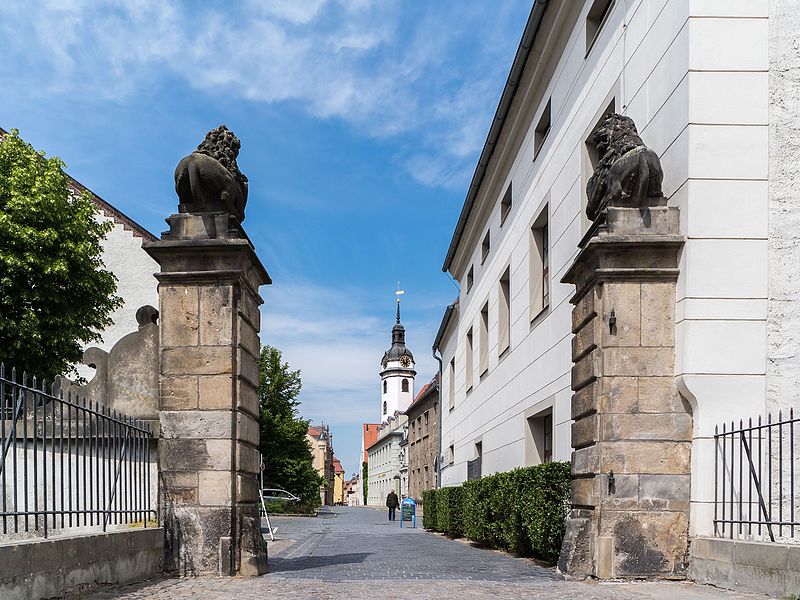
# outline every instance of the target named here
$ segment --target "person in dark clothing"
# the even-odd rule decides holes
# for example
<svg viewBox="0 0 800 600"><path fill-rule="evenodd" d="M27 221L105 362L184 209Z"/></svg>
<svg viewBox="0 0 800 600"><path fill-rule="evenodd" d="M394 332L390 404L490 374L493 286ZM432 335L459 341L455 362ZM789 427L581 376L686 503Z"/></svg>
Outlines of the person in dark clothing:
<svg viewBox="0 0 800 600"><path fill-rule="evenodd" d="M399 506L399 500L397 495L393 490L387 495L386 504L389 510L389 521L395 521L395 514L396 510Z"/></svg>

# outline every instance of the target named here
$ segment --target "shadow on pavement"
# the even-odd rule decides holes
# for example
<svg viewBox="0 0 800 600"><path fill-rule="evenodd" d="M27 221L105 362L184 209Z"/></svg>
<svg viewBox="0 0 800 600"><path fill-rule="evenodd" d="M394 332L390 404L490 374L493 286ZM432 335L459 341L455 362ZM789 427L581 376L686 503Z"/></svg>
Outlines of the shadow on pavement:
<svg viewBox="0 0 800 600"><path fill-rule="evenodd" d="M285 558L275 558L269 560L268 573L289 572L336 565L359 563L364 562L372 553L343 553L345 554L310 556L303 556L289 559Z"/></svg>

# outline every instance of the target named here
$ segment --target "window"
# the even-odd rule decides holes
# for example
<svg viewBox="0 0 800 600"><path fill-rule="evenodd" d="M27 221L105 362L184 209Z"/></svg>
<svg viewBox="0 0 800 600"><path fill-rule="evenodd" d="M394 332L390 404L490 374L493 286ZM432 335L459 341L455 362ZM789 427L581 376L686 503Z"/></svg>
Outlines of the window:
<svg viewBox="0 0 800 600"><path fill-rule="evenodd" d="M530 320L533 321L549 304L549 256L548 221L547 215L548 209L547 204L539 216L534 222L530 231L530 275L529 279L530 291Z"/></svg>
<svg viewBox="0 0 800 600"><path fill-rule="evenodd" d="M383 403L383 414L385 415L387 412L387 403L385 400Z"/></svg>
<svg viewBox="0 0 800 600"><path fill-rule="evenodd" d="M425 411L424 416L424 422L423 435L428 435L429 431L429 411Z"/></svg>
<svg viewBox="0 0 800 600"><path fill-rule="evenodd" d="M535 161L551 129L551 99L549 99L540 117L534 133L534 159Z"/></svg>
<svg viewBox="0 0 800 600"><path fill-rule="evenodd" d="M484 263L489 253L490 247L490 231L487 231L482 243L481 256L481 264Z"/></svg>
<svg viewBox="0 0 800 600"><path fill-rule="evenodd" d="M526 464L532 465L549 462L553 461L553 432L552 407L527 419L528 426L526 434Z"/></svg>
<svg viewBox="0 0 800 600"><path fill-rule="evenodd" d="M467 391L471 390L473 386L473 356L474 352L473 341L473 331L471 327L466 336L466 351L465 372L466 381L465 383Z"/></svg>
<svg viewBox="0 0 800 600"><path fill-rule="evenodd" d="M468 293L471 289L473 285L474 281L474 267L470 265L470 268L467 274L466 283L466 290Z"/></svg>
<svg viewBox="0 0 800 600"><path fill-rule="evenodd" d="M449 367L448 376L449 380L448 387L448 404L449 410L453 410L455 405L455 358L453 357L450 362Z"/></svg>
<svg viewBox="0 0 800 600"><path fill-rule="evenodd" d="M449 447L448 456L448 464L453 464L454 462L454 446L452 443Z"/></svg>
<svg viewBox="0 0 800 600"><path fill-rule="evenodd" d="M488 302L485 303L481 311L480 318L479 360L479 373L481 377L487 372L489 367L488 354Z"/></svg>
<svg viewBox="0 0 800 600"><path fill-rule="evenodd" d="M508 267L500 278L499 285L499 307L498 322L499 330L498 355L502 355L510 346L510 331L511 327L510 310L511 295L510 294L510 267Z"/></svg>
<svg viewBox="0 0 800 600"><path fill-rule="evenodd" d="M586 55L588 55L594 44L609 14L614 3L614 0L594 0L587 14L586 21Z"/></svg>
<svg viewBox="0 0 800 600"><path fill-rule="evenodd" d="M383 392L384 394L387 393L387 382L385 379L383 382Z"/></svg>
<svg viewBox="0 0 800 600"><path fill-rule="evenodd" d="M512 205L512 184L510 183L501 201L500 220L501 227L503 225L508 215L511 211Z"/></svg>
<svg viewBox="0 0 800 600"><path fill-rule="evenodd" d="M408 379L403 379L401 383L401 391L404 392L409 392L409 384Z"/></svg>

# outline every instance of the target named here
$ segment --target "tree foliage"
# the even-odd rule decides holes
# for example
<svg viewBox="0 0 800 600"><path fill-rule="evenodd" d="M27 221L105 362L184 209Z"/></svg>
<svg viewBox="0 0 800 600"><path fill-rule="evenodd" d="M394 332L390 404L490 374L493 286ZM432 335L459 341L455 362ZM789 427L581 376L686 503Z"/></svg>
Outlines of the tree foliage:
<svg viewBox="0 0 800 600"><path fill-rule="evenodd" d="M102 340L99 333L111 323L110 315L122 302L116 295L116 277L101 263L102 241L113 225L95 218L97 212L89 192L75 193L71 191L62 161L55 157L47 158L19 137L15 129L11 134L0 139L0 359L10 365L48 379L56 375L75 373L73 365L81 360L83 345Z"/></svg>
<svg viewBox="0 0 800 600"><path fill-rule="evenodd" d="M302 505L315 506L320 504L319 487L323 480L314 468L312 454L306 438L309 422L300 416L298 410L300 403L297 399L301 389L300 370L290 370L288 363L282 361L282 352L271 346L263 346L259 361L259 390L261 410L260 420L261 434L261 451L264 458L264 483L266 487L285 489L301 498Z"/></svg>

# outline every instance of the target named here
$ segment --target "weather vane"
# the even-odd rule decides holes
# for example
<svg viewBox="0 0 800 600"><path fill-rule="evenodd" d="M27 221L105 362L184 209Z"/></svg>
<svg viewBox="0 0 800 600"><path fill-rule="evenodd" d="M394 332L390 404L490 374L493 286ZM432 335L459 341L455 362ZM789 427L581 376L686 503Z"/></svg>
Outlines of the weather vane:
<svg viewBox="0 0 800 600"><path fill-rule="evenodd" d="M397 285L397 289L395 293L397 298L397 323L401 322L400 321L400 305L401 297L405 292L400 287L400 282L398 281Z"/></svg>

